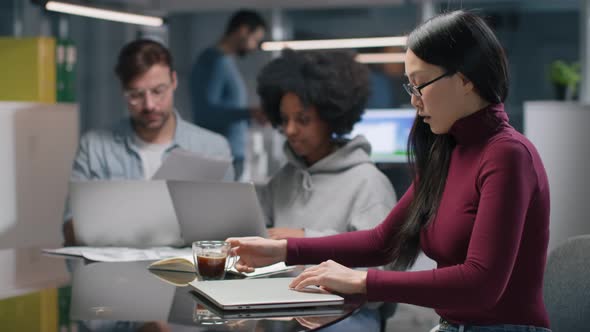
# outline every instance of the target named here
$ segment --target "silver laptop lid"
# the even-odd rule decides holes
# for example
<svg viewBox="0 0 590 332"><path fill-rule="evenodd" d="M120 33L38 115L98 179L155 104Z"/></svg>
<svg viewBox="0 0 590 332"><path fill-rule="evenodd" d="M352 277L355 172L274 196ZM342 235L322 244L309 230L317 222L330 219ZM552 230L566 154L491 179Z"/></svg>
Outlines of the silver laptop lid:
<svg viewBox="0 0 590 332"><path fill-rule="evenodd" d="M266 278L262 279L246 279L211 281L194 281L189 284L195 291L220 308L224 310L242 310L303 307L338 305L343 304L344 300L341 296L329 293L318 288L305 289L307 291L297 291L289 288L289 285L294 278Z"/></svg>
<svg viewBox="0 0 590 332"><path fill-rule="evenodd" d="M224 240L229 237L240 236L258 236L267 237L267 233L263 214L259 204L254 185L250 183L168 181L168 187L179 224L183 240L188 244L194 241L203 240Z"/></svg>
<svg viewBox="0 0 590 332"><path fill-rule="evenodd" d="M76 238L81 244L92 246L124 246L139 247L177 245L181 245L180 230L165 181L119 180L114 181L79 181L70 182L70 200Z"/></svg>

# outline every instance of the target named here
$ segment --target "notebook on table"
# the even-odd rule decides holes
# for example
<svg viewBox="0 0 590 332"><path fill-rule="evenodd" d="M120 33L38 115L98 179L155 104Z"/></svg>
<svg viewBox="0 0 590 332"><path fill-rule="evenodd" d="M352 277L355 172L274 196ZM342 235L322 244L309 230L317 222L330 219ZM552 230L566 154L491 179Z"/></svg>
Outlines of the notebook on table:
<svg viewBox="0 0 590 332"><path fill-rule="evenodd" d="M196 293L202 296L209 301L222 310L250 310L328 306L342 305L344 302L344 298L340 296L315 287L311 287L301 291L290 289L289 285L294 278L266 278L264 279L251 279L208 281L194 281L189 284Z"/></svg>

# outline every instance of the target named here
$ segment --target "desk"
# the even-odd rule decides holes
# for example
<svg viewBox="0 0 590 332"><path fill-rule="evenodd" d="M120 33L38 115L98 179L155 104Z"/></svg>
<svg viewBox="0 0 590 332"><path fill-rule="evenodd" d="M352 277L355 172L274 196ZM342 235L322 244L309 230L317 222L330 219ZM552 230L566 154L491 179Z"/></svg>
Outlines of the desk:
<svg viewBox="0 0 590 332"><path fill-rule="evenodd" d="M88 263L81 259L45 255L37 248L0 250L0 331L11 331L183 331L306 331L333 324L346 324L347 318L355 313L362 302L354 299L337 310L286 314L279 311L273 312L265 318L223 318L207 310L207 306L184 285L192 275L169 272L160 272L156 275L146 268L150 262L114 263Z"/></svg>

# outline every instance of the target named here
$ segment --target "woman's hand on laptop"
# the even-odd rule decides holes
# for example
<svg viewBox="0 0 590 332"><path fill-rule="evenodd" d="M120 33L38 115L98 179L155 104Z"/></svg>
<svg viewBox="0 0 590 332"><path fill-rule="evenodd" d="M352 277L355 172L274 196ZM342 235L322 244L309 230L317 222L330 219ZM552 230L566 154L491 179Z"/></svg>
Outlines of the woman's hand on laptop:
<svg viewBox="0 0 590 332"><path fill-rule="evenodd" d="M367 271L360 271L351 269L331 260L328 260L318 265L310 267L305 270L291 282L290 287L299 290L309 286L318 286L328 291L344 294L366 294L366 283Z"/></svg>
<svg viewBox="0 0 590 332"><path fill-rule="evenodd" d="M229 238L225 241L230 243L232 248L232 252L240 257L239 261L236 263L235 268L240 272L253 272L256 267L266 266L286 260L287 244L287 240L273 240L260 237L241 237L239 238Z"/></svg>

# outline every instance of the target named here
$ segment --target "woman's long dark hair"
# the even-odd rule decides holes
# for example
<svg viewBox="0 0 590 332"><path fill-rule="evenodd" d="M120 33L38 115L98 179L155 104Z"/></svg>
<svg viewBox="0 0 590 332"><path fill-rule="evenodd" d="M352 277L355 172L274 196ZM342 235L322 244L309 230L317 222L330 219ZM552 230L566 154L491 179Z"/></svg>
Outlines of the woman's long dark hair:
<svg viewBox="0 0 590 332"><path fill-rule="evenodd" d="M508 90L508 71L506 58L502 47L493 32L482 19L475 14L463 11L455 11L433 17L415 29L408 37L407 46L417 57L426 62L441 67L448 72L462 74L471 81L480 97L492 104L502 103L506 98ZM430 129L429 125L425 124L422 117L417 116L412 128L408 142L409 162L411 166L414 186L414 195L404 222L396 234L390 250L394 261L394 268L402 270L408 268L415 262L419 252L420 232L436 215L446 183L452 151L455 145L454 139L448 134L435 135Z"/></svg>

